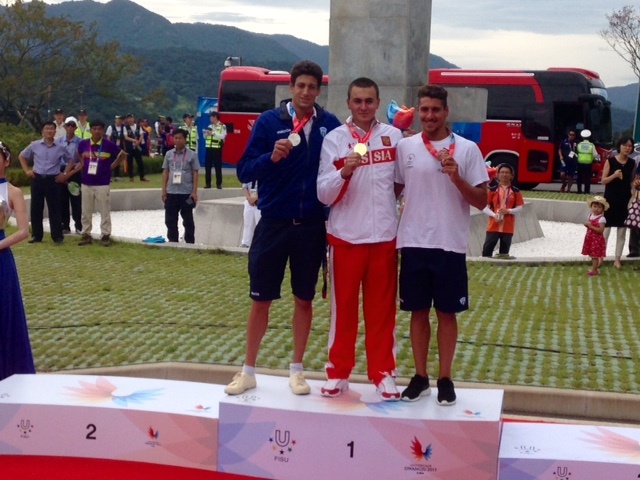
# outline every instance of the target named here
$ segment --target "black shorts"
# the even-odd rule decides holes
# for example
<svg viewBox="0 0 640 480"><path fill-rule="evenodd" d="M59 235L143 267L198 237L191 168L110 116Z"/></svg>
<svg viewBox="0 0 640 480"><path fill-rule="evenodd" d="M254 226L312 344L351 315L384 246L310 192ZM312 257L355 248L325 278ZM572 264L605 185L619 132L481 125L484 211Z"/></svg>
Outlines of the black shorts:
<svg viewBox="0 0 640 480"><path fill-rule="evenodd" d="M468 309L468 281L466 263L466 255L437 249L405 247L401 249L399 288L400 294L400 309L404 311L417 311L431 308L431 306L444 313L458 313Z"/></svg>
<svg viewBox="0 0 640 480"><path fill-rule="evenodd" d="M248 269L250 277L250 298L257 301L270 301L280 298L281 285L284 278L285 269L288 259L291 275L291 285L293 294L300 299L309 301L314 299L319 270L326 253L326 234L324 218L300 221L268 218L262 217L256 227L249 253Z"/></svg>

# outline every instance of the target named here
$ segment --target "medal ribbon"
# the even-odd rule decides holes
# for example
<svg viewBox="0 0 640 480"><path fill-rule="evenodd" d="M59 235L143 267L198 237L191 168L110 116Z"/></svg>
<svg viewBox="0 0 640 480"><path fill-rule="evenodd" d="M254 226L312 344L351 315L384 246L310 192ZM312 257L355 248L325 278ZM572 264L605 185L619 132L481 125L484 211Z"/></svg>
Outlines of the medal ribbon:
<svg viewBox="0 0 640 480"><path fill-rule="evenodd" d="M433 145L430 141L426 136L424 132L422 132L422 139L426 147L429 152L436 160L441 161L438 157L438 153ZM453 157L455 150L455 138L452 132L450 138L449 154Z"/></svg>
<svg viewBox="0 0 640 480"><path fill-rule="evenodd" d="M312 118L313 114L313 112L305 117L301 120L297 120L299 119L297 117L293 117L292 120L294 128L293 127L292 133L299 133L309 121Z"/></svg>
<svg viewBox="0 0 640 480"><path fill-rule="evenodd" d="M377 120L370 128L369 130L364 137L361 137L357 132L354 127L352 122L347 124L353 138L357 140L357 143L360 143L367 144L367 143L371 136L375 127L378 123Z"/></svg>

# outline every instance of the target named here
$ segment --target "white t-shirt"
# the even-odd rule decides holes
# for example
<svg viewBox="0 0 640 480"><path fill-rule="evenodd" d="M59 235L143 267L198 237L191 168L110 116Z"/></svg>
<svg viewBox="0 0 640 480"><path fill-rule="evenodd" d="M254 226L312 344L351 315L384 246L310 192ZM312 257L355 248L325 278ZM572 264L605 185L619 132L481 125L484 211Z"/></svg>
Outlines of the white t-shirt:
<svg viewBox="0 0 640 480"><path fill-rule="evenodd" d="M397 157L395 175L395 183L404 184L405 205L399 226L397 241L397 248L408 247L433 248L466 254L470 227L470 206L448 176L442 172L441 162L431 155L424 144L421 133L399 141L397 148ZM455 142L455 151L453 156L458 165L460 176L472 186L477 186L489 180L481 152L475 143L454 134ZM451 139L449 135L445 140L432 142L436 151L451 147Z"/></svg>

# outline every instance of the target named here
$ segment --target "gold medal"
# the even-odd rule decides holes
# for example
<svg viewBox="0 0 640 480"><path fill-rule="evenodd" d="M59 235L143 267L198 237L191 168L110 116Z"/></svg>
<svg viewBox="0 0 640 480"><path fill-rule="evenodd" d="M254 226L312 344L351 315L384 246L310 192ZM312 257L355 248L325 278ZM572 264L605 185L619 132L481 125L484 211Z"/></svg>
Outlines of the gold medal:
<svg viewBox="0 0 640 480"><path fill-rule="evenodd" d="M288 139L294 147L298 146L301 142L301 138L299 134L297 133L291 133L288 137Z"/></svg>
<svg viewBox="0 0 640 480"><path fill-rule="evenodd" d="M358 154L362 156L363 156L366 154L368 150L366 144L362 143L357 143L354 148L353 151Z"/></svg>

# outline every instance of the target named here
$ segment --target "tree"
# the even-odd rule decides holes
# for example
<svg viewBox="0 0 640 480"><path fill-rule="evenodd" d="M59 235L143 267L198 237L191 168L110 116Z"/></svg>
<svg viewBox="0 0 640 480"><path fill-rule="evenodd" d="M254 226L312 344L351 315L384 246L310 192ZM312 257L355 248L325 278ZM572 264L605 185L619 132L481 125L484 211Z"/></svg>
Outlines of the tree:
<svg viewBox="0 0 640 480"><path fill-rule="evenodd" d="M6 119L9 114L39 130L44 119L48 117L51 110L70 102L75 103L78 95L92 94L108 98L117 95L117 81L137 71L138 61L131 56L121 53L118 42L98 43L98 33L93 25L86 27L81 23L72 21L65 17L46 17L46 4L38 0L27 2L17 0L12 5L5 8L0 16L0 106Z"/></svg>
<svg viewBox="0 0 640 480"><path fill-rule="evenodd" d="M619 56L625 60L632 68L634 73L640 82L640 10L636 11L635 7L627 5L609 15L605 15L609 23L608 28L601 31L600 34ZM640 136L640 90L639 90L633 129L634 137L637 141Z"/></svg>
<svg viewBox="0 0 640 480"><path fill-rule="evenodd" d="M627 5L621 9L605 16L609 23L609 27L601 31L600 34L619 56L625 60L632 68L636 76L640 79L640 10L636 12L635 7Z"/></svg>

